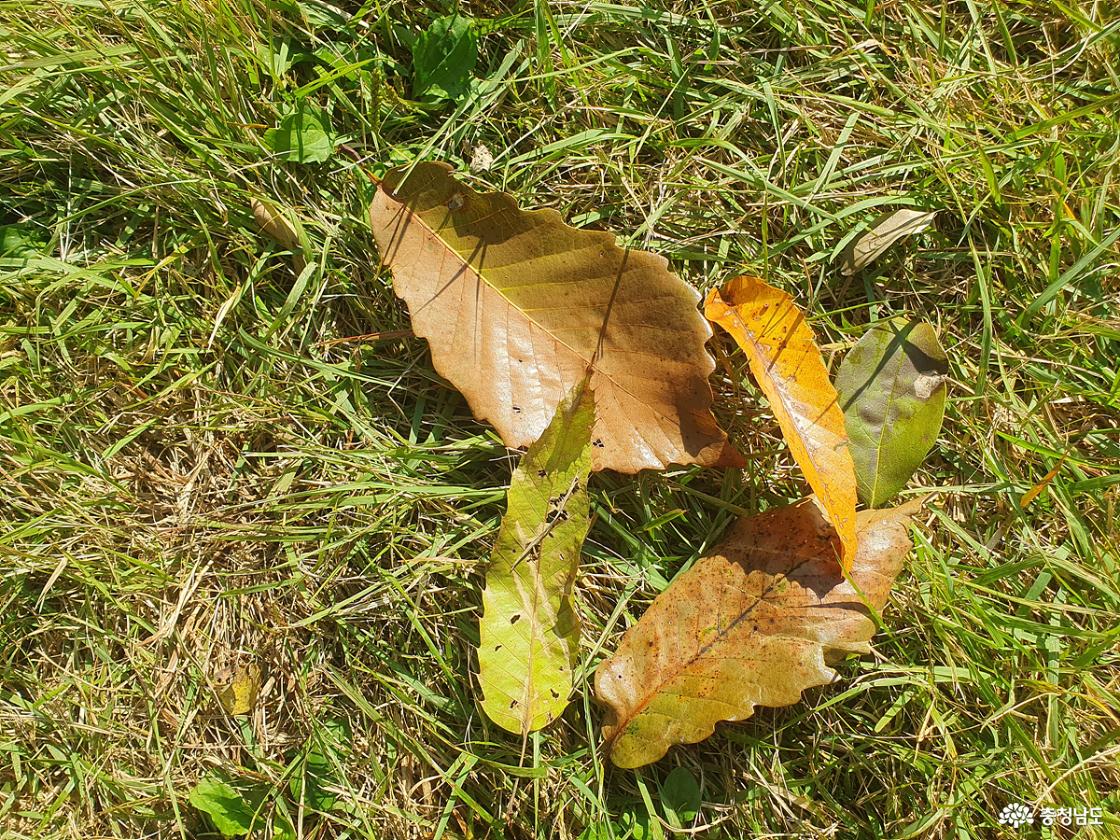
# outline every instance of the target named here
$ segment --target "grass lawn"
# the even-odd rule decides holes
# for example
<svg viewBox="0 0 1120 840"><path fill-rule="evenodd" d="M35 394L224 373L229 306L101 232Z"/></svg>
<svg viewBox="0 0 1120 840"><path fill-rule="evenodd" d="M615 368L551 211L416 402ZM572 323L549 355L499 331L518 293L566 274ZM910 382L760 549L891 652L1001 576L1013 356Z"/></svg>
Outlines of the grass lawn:
<svg viewBox="0 0 1120 840"><path fill-rule="evenodd" d="M661 786L677 766L699 782L703 802L687 836L845 838L1120 837L1120 10L1108 0L873 1L476 0L458 6L476 19L480 50L469 88L454 100L414 97L411 42L454 2L279 0L0 0L0 838L217 837L189 797L198 780L218 770L251 786L278 835L314 838L671 838ZM725 335L715 340L717 415L753 461L747 471L690 470L592 479L593 522L577 587L585 629L576 696L561 720L521 744L481 715L475 673L481 579L516 457L437 374L381 269L366 217L373 173L415 159L447 159L476 187L508 190L525 206L557 208L574 226L612 229L625 243L662 253L699 290L748 271L791 293L807 312L832 368L873 319L900 313L934 322L951 359L950 403L940 441L905 495L933 493L871 655L842 664L839 684L809 691L795 707L767 709L641 771L617 771L598 752L600 717L586 677L661 590L714 544L737 514L783 504L808 492L771 415ZM849 279L836 269L845 238L900 205L940 211L933 226ZM996 815L1011 802L1042 808L1101 808L1103 826L1005 828ZM278 153L275 131L309 113L332 135L322 163ZM259 231L253 200L267 199L301 220L307 248L295 257ZM225 714L220 690L235 675L260 671L260 688L249 715ZM1052 481L1025 509L1019 500L1053 469Z"/></svg>

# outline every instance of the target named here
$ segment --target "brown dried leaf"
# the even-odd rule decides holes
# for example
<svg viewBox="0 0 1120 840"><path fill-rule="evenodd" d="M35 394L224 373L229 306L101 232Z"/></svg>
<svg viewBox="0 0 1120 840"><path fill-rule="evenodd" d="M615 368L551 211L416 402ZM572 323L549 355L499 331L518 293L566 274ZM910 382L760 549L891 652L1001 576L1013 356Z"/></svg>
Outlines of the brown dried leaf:
<svg viewBox="0 0 1120 840"><path fill-rule="evenodd" d="M707 379L715 364L704 346L712 331L696 309L699 294L668 270L666 260L654 254L620 249L611 233L573 229L553 210L523 211L507 193L478 193L456 182L446 164L425 163L387 173L371 205L371 225L384 262L392 269L395 291L409 306L414 333L429 340L434 367L464 394L476 417L490 421L508 446L525 447L541 436L564 396L592 369L591 387L598 412L593 433L593 467L629 473L676 464L739 465L743 463L710 412L712 394Z"/></svg>
<svg viewBox="0 0 1120 840"><path fill-rule="evenodd" d="M858 516L859 549L847 581L839 573L831 544L834 534L813 498L739 521L714 553L703 558L656 599L637 624L626 633L616 653L598 667L595 678L596 698L608 707L603 732L612 761L620 767L637 767L660 759L672 744L694 743L711 735L718 721L739 721L750 717L756 705L779 707L798 701L804 689L832 682L836 673L828 666L845 654L865 652L876 627L871 614L882 609L911 544L906 525L921 504L915 501L898 508L862 511Z"/></svg>
<svg viewBox="0 0 1120 840"><path fill-rule="evenodd" d="M843 275L850 276L863 269L884 253L895 243L906 236L917 234L925 230L932 222L938 211L922 211L909 208L903 208L884 214L874 221L868 230L858 236L844 251L840 259L840 268Z"/></svg>
<svg viewBox="0 0 1120 840"><path fill-rule="evenodd" d="M272 204L260 199L253 199L251 206L255 220L263 233L275 241L285 249L297 252L301 251L301 239L299 231L289 215Z"/></svg>

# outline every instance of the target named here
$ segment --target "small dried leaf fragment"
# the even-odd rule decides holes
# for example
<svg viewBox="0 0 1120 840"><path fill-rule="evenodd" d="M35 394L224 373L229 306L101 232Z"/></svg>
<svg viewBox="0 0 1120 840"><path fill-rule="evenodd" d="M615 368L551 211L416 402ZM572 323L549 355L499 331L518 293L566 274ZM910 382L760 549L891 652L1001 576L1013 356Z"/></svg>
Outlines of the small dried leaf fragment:
<svg viewBox="0 0 1120 840"><path fill-rule="evenodd" d="M1059 473L1072 452L1072 447L1069 447L1062 455L1055 466L1050 470L1037 482L1020 498L1019 505L1020 509L1026 509L1042 492L1046 490L1053 480Z"/></svg>
<svg viewBox="0 0 1120 840"><path fill-rule="evenodd" d="M474 149L470 163L470 168L472 172L489 172L494 163L494 155L486 145L482 144L478 144Z"/></svg>
<svg viewBox="0 0 1120 840"><path fill-rule="evenodd" d="M883 504L904 487L933 445L941 428L945 404L948 361L933 329L928 323L896 318L875 323L845 357L838 370L836 384L850 439L860 499L873 508Z"/></svg>
<svg viewBox="0 0 1120 840"><path fill-rule="evenodd" d="M513 475L507 497L507 511L500 528L483 591L483 615L480 623L479 680L484 696L482 706L488 717L504 729L521 735L545 727L565 709L573 683L572 673L578 650L580 627L572 602L572 590L589 521L587 483L591 469L591 431L595 416L592 396L585 380L563 401L542 436L528 450Z"/></svg>
<svg viewBox="0 0 1120 840"><path fill-rule="evenodd" d="M841 273L848 277L861 270L878 258L889 248L903 237L919 233L929 227L938 211L921 211L908 208L902 208L879 217L868 230L857 237L845 250L840 259Z"/></svg>
<svg viewBox="0 0 1120 840"><path fill-rule="evenodd" d="M790 296L755 277L743 276L710 293L705 304L705 315L730 333L748 357L752 373L769 402L794 457L836 529L840 541L842 565L847 569L855 552L856 480L843 414L811 329Z"/></svg>
<svg viewBox="0 0 1120 840"><path fill-rule="evenodd" d="M262 233L272 239L285 249L298 252L302 249L301 235L294 217L281 210L274 205L261 199L254 199L251 205L254 218Z"/></svg>
<svg viewBox="0 0 1120 840"><path fill-rule="evenodd" d="M414 333L429 340L435 369L463 393L476 417L491 421L508 447L528 446L541 435L565 395L592 369L591 389L596 403L593 467L629 473L676 464L742 465L710 411L712 395L707 379L715 364L704 346L712 331L696 309L698 293L669 271L662 256L619 248L611 233L573 229L553 210L521 211L509 195L495 192L480 194L456 182L446 164L424 163L388 172L371 203L371 225L383 262L391 268L395 292L408 304Z"/></svg>
<svg viewBox="0 0 1120 840"><path fill-rule="evenodd" d="M804 689L830 683L836 676L830 665L849 653L865 652L876 628L871 611L880 612L911 545L907 524L920 505L916 501L895 509L863 511L859 514L859 549L847 581L837 569L830 546L832 530L812 498L738 521L714 553L703 558L663 592L624 637L617 652L598 667L595 677L595 697L608 708L602 732L612 761L620 767L637 767L659 760L673 744L698 742L711 735L717 722L745 720L757 706L784 706L798 701Z"/></svg>
<svg viewBox="0 0 1120 840"><path fill-rule="evenodd" d="M283 210L272 204L260 199L254 199L251 206L255 220L261 232L273 240L283 248L292 252L292 265L297 275L303 271L306 266L306 255L309 251L309 242L298 217L291 210ZM235 295L228 300L231 305L240 297ZM226 315L224 311L220 315L219 322Z"/></svg>

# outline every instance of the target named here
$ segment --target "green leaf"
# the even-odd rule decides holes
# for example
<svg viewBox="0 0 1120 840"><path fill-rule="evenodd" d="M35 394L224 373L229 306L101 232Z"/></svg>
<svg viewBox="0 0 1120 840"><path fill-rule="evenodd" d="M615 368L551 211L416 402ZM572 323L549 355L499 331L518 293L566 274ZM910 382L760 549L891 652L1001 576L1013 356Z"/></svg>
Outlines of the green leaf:
<svg viewBox="0 0 1120 840"><path fill-rule="evenodd" d="M659 823L646 812L632 809L623 812L620 821L621 828L625 832L624 836L636 840L665 840L664 833L661 829Z"/></svg>
<svg viewBox="0 0 1120 840"><path fill-rule="evenodd" d="M274 813L272 820L272 840L297 840L298 834L292 819L287 813L283 813L279 807L281 803L279 801L277 809Z"/></svg>
<svg viewBox="0 0 1120 840"><path fill-rule="evenodd" d="M478 60L478 38L473 19L463 15L452 15L436 19L415 41L412 48L413 64L413 96L418 97L457 99L468 90L471 74Z"/></svg>
<svg viewBox="0 0 1120 840"><path fill-rule="evenodd" d="M37 253L39 245L23 227L18 225L0 225L0 257L28 257L33 256Z"/></svg>
<svg viewBox="0 0 1120 840"><path fill-rule="evenodd" d="M946 396L947 358L932 327L924 322L909 322L901 318L875 323L844 359L837 374L836 387L845 417L861 500L872 507L880 506L903 488L934 443L941 427Z"/></svg>
<svg viewBox="0 0 1120 840"><path fill-rule="evenodd" d="M621 829L617 833L609 822L597 822L586 826L579 836L579 840L616 840Z"/></svg>
<svg viewBox="0 0 1120 840"><path fill-rule="evenodd" d="M338 798L330 789L340 783L338 771L343 755L349 751L352 741L352 732L348 724L342 720L330 719L311 737L303 760L292 777L289 786L293 800L314 811L325 812L333 810Z"/></svg>
<svg viewBox="0 0 1120 840"><path fill-rule="evenodd" d="M253 51L261 64L269 70L271 76L275 79L283 77L295 64L308 58L308 54L301 52L293 52L290 42L284 41L276 44L266 42L258 43Z"/></svg>
<svg viewBox="0 0 1120 840"><path fill-rule="evenodd" d="M329 124L326 115L302 103L296 111L284 117L277 128L270 129L265 133L264 142L283 159L290 162L305 163L324 162L330 158L334 150L334 145Z"/></svg>
<svg viewBox="0 0 1120 840"><path fill-rule="evenodd" d="M219 832L228 837L247 835L255 825L259 826L263 820L256 816L262 796L245 795L260 792L256 791L244 791L234 787L224 776L212 772L203 777L190 792L188 798L190 803L197 809L207 814Z"/></svg>
<svg viewBox="0 0 1120 840"><path fill-rule="evenodd" d="M479 667L484 711L496 724L521 735L538 729L555 719L568 703L579 640L579 623L572 604L572 590L583 542L589 526L589 503L586 487L591 467L590 438L594 417L593 398L586 378L562 401L548 427L527 452L511 479L506 512L495 544L483 594L483 614L480 626Z"/></svg>
<svg viewBox="0 0 1120 840"><path fill-rule="evenodd" d="M695 820L699 812L701 800L701 792L698 782L690 771L683 767L676 767L669 773L660 787L661 801L666 820L673 828L682 829L689 827Z"/></svg>

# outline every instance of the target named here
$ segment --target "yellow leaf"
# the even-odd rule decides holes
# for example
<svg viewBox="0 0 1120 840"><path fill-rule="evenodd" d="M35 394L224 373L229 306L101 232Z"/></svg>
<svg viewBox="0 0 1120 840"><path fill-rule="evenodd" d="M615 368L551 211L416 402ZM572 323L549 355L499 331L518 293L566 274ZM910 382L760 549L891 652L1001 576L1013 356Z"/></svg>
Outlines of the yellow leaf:
<svg viewBox="0 0 1120 840"><path fill-rule="evenodd" d="M856 548L856 518L857 486L843 413L811 330L802 313L787 294L754 277L742 276L731 281L721 290L712 290L705 303L705 315L730 333L747 355L751 370L773 410L794 457L834 526L841 544L840 563L845 570L850 569Z"/></svg>
<svg viewBox="0 0 1120 840"><path fill-rule="evenodd" d="M261 683L261 667L253 662L238 670L231 681L219 689L218 694L219 700L225 712L233 716L247 714L252 710L260 691Z"/></svg>

